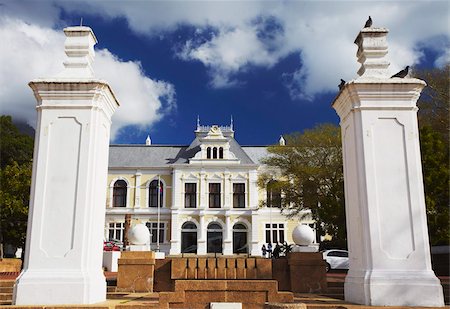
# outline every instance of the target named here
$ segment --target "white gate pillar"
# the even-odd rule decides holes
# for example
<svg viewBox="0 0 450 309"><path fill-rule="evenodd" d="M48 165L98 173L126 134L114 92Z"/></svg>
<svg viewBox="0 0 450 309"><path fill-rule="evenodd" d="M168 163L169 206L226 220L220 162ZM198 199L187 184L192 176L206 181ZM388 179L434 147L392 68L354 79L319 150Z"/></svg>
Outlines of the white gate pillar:
<svg viewBox="0 0 450 309"><path fill-rule="evenodd" d="M54 78L35 80L29 83L37 100L38 117L37 121L29 214L24 269L17 280L14 289L14 305L42 304L88 304L104 301L106 297L106 283L102 268L103 239L105 220L106 187L111 117L118 106L118 102L107 83L94 78L91 66L94 55L95 36L90 28L81 26L63 29L66 35L65 49L68 59L64 64L65 68L61 74Z"/></svg>
<svg viewBox="0 0 450 309"><path fill-rule="evenodd" d="M368 305L383 306L443 306L443 292L440 283L431 268L430 250L427 228L418 130L416 101L425 85L423 81L411 78L390 78L387 70L389 63L385 57L388 51L386 36L389 30L382 28L364 28L359 34L355 42L358 46L357 58L362 65L358 73L360 77L346 84L333 103L333 107L340 116L343 148L347 226L348 243L350 254L350 267L345 283L345 299L350 302Z"/></svg>

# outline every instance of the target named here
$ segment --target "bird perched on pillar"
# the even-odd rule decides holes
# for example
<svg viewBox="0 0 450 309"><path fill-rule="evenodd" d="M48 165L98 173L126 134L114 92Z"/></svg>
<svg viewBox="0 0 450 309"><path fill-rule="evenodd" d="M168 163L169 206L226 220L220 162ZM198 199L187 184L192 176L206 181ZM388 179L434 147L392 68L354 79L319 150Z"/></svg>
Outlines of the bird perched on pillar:
<svg viewBox="0 0 450 309"><path fill-rule="evenodd" d="M341 79L340 78L341 82L338 86L339 90L342 90L343 89L346 82L345 80Z"/></svg>
<svg viewBox="0 0 450 309"><path fill-rule="evenodd" d="M395 74L390 77L392 78L396 77L400 78L403 78L407 76L409 71L409 66L406 66L405 69L402 70Z"/></svg>
<svg viewBox="0 0 450 309"><path fill-rule="evenodd" d="M364 28L370 28L372 25L372 20L370 16L369 17L364 26Z"/></svg>

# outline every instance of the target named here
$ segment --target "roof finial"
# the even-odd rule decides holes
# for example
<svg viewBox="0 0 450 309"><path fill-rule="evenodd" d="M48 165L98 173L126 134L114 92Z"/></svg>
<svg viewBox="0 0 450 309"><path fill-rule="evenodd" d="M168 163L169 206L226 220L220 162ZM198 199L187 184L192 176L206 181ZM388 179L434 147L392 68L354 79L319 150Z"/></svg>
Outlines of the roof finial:
<svg viewBox="0 0 450 309"><path fill-rule="evenodd" d="M279 145L281 146L285 146L286 144L286 142L283 136L281 135L280 134Z"/></svg>
<svg viewBox="0 0 450 309"><path fill-rule="evenodd" d="M233 129L233 117L231 114L231 118L230 125L232 131Z"/></svg>
<svg viewBox="0 0 450 309"><path fill-rule="evenodd" d="M200 119L198 114L197 116L197 130L201 129L200 128Z"/></svg>
<svg viewBox="0 0 450 309"><path fill-rule="evenodd" d="M151 145L151 142L152 144L149 134L146 139L146 143L147 147L149 145Z"/></svg>
<svg viewBox="0 0 450 309"><path fill-rule="evenodd" d="M80 28L82 25L83 21L83 17L81 17L80 22Z"/></svg>

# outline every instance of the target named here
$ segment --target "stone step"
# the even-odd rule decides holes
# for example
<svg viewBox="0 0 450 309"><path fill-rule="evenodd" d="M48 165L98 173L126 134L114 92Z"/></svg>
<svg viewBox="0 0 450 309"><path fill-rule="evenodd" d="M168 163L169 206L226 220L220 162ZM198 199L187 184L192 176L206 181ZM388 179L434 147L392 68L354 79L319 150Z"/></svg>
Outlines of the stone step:
<svg viewBox="0 0 450 309"><path fill-rule="evenodd" d="M331 293L336 294L342 293L343 295L344 291L344 287L327 287L327 293Z"/></svg>
<svg viewBox="0 0 450 309"><path fill-rule="evenodd" d="M146 302L144 303L140 303L124 304L120 304L115 306L115 309L137 309L156 308L169 308L167 307L162 306L158 303L150 303Z"/></svg>
<svg viewBox="0 0 450 309"><path fill-rule="evenodd" d="M327 282L327 286L330 287L344 287L344 282L338 282L332 281L330 282L331 281Z"/></svg>
<svg viewBox="0 0 450 309"><path fill-rule="evenodd" d="M107 286L107 292L116 292L116 286Z"/></svg>
<svg viewBox="0 0 450 309"><path fill-rule="evenodd" d="M5 306L12 305L12 300L0 300L0 306Z"/></svg>
<svg viewBox="0 0 450 309"><path fill-rule="evenodd" d="M10 287L0 287L0 293L13 293L13 288L12 286Z"/></svg>
<svg viewBox="0 0 450 309"><path fill-rule="evenodd" d="M0 300L12 300L12 293L0 293Z"/></svg>
<svg viewBox="0 0 450 309"><path fill-rule="evenodd" d="M0 283L0 287L13 287L15 282L15 280L1 280Z"/></svg>

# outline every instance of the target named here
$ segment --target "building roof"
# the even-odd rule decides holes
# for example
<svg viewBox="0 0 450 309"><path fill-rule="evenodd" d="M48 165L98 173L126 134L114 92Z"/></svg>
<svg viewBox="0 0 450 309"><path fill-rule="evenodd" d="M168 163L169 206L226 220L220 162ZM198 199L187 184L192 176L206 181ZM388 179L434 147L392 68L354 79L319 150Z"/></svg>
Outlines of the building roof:
<svg viewBox="0 0 450 309"><path fill-rule="evenodd" d="M143 145L139 144L135 145L110 145L109 149L109 168L133 168L162 167L174 164L188 164L190 158L193 158L200 149L200 142L197 136L189 146L183 145ZM265 146L249 146L241 147L234 138L229 138L230 149L240 161L241 164L260 164L260 159L266 155L267 151Z"/></svg>
<svg viewBox="0 0 450 309"><path fill-rule="evenodd" d="M174 163L177 159L177 155L188 146L157 145L110 145L109 150L109 168L117 168L128 167L132 168L147 167L162 167Z"/></svg>
<svg viewBox="0 0 450 309"><path fill-rule="evenodd" d="M241 146L241 148L249 157L254 163L258 164L262 164L261 160L265 157L267 157L269 153L268 154L267 147L269 146Z"/></svg>

